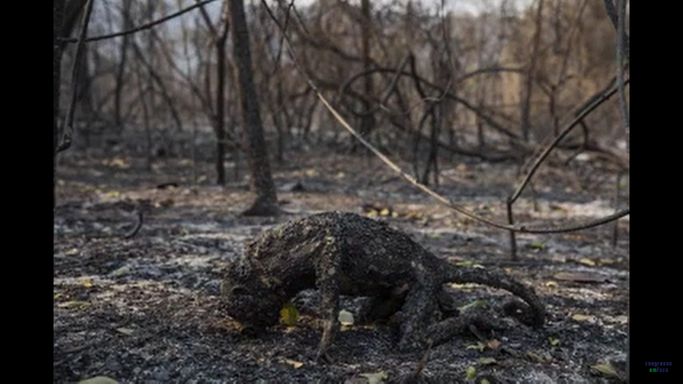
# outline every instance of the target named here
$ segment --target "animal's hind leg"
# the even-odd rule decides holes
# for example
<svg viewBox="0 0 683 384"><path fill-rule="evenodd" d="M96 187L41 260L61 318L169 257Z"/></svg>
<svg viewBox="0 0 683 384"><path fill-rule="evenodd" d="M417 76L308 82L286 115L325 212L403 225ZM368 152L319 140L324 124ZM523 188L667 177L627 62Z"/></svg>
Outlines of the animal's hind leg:
<svg viewBox="0 0 683 384"><path fill-rule="evenodd" d="M316 284L319 290L320 290L324 320L323 333L316 357L316 360L324 359L330 361L327 351L339 329L339 324L337 320L339 308L339 302L340 288L339 277L342 256L338 240L332 235L328 234L325 238L325 243L322 249L317 268Z"/></svg>

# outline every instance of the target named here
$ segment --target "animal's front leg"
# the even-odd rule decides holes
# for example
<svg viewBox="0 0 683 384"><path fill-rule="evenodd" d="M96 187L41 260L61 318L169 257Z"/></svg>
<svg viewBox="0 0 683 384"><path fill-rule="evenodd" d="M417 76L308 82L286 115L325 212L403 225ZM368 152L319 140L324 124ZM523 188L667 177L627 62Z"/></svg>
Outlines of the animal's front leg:
<svg viewBox="0 0 683 384"><path fill-rule="evenodd" d="M320 292L321 296L322 311L324 318L323 335L316 356L317 361L323 359L330 362L328 351L339 329L339 324L338 319L340 287L339 275L341 266L341 254L338 241L334 236L329 235L325 237L325 243L321 253L317 270L317 280L316 284Z"/></svg>
<svg viewBox="0 0 683 384"><path fill-rule="evenodd" d="M425 334L428 327L435 322L438 311L438 306L435 297L435 289L431 289L423 285L414 285L411 289L407 296L402 310L398 313L400 325L400 330L399 349L404 350L414 349L429 341L424 339Z"/></svg>

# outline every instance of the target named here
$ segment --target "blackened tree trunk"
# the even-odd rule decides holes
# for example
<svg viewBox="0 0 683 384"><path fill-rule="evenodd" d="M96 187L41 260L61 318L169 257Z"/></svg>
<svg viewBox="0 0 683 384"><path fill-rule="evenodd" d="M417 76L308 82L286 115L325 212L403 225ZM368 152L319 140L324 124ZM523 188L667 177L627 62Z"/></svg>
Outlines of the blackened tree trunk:
<svg viewBox="0 0 683 384"><path fill-rule="evenodd" d="M369 0L361 0L361 10L363 17L361 26L362 42L362 55L364 71L371 69L372 61L370 54L370 37L371 32L370 27L372 21L371 18L371 8ZM364 115L361 121L361 134L368 140L369 136L374 127L375 123L374 114L370 113ZM366 96L370 98L373 93L373 86L372 75L364 76L364 91ZM363 110L367 113L372 107L371 103L368 101L363 101Z"/></svg>
<svg viewBox="0 0 683 384"><path fill-rule="evenodd" d="M233 29L233 52L236 65L241 121L243 132L244 142L251 174L251 186L257 196L251 207L245 211L243 215L262 216L274 215L279 212L276 193L271 174L268 156L263 131L259 108L259 99L254 85L249 36L246 19L243 0L228 0L231 19L231 25Z"/></svg>
<svg viewBox="0 0 683 384"><path fill-rule="evenodd" d="M114 97L114 106L115 124L120 133L123 129L123 123L121 106L121 102L125 79L125 70L127 63L129 43L130 35L123 35L120 51L120 58L119 65L117 69ZM122 30L127 30L133 27L131 20L131 12L132 0L124 0L122 6L121 14L122 18Z"/></svg>
<svg viewBox="0 0 683 384"><path fill-rule="evenodd" d="M535 74L539 54L540 41L540 37L542 33L542 17L544 2L544 0L540 0L538 4L536 15L534 36L533 34L532 49L530 62L527 68L525 80L526 82L523 91L523 97L521 107L521 129L523 136L525 142L529 142L531 126L530 120L531 98L533 89L533 78Z"/></svg>
<svg viewBox="0 0 683 384"><path fill-rule="evenodd" d="M62 44L57 39L61 35L64 15L64 0L54 0L53 3L53 209L56 204L55 192L56 176L56 160L59 132L58 128L59 112L59 93L60 83L62 48Z"/></svg>
<svg viewBox="0 0 683 384"><path fill-rule="evenodd" d="M216 111L216 116L215 127L217 142L217 157L216 161L217 181L218 185L225 185L226 180L225 173L224 161L226 142L225 119L225 81L226 59L226 50L227 32L229 28L226 22L223 32L216 43L217 59Z"/></svg>

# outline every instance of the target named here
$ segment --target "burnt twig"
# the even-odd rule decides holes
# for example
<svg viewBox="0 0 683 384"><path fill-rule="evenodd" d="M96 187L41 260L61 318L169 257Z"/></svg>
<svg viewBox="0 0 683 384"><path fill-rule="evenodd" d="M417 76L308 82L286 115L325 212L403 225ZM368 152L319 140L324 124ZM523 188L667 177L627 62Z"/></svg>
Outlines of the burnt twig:
<svg viewBox="0 0 683 384"><path fill-rule="evenodd" d="M201 7L206 4L216 1L217 0L204 0L184 9L156 20L131 29L124 31L103 35L93 37L85 39L85 42L90 42L114 38L132 34L141 31L149 29L193 10ZM79 38L61 38L60 40L64 42L71 43L79 42Z"/></svg>

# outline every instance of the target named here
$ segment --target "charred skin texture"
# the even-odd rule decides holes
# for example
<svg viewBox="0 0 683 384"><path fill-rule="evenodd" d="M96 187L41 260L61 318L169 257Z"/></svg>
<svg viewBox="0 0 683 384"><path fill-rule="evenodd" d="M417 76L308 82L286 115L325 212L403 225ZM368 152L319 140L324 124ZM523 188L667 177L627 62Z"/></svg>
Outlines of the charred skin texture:
<svg viewBox="0 0 683 384"><path fill-rule="evenodd" d="M448 320L437 323L443 316L444 295L443 283L475 283L506 290L521 298L530 306L532 323L536 326L542 325L545 318L545 309L533 290L502 273L481 269L459 267L438 258L402 232L391 228L386 223L351 213L327 212L294 220L263 232L247 245L244 255L228 266L222 289L228 314L243 325L257 332L278 322L280 308L302 290L317 288L320 292L324 327L317 358L328 358L327 351L340 327L337 320L340 295L370 297L366 317L370 321L391 317L399 325L399 348L406 350L423 345L427 336L441 340L440 335L429 335L430 331L447 334Z"/></svg>

